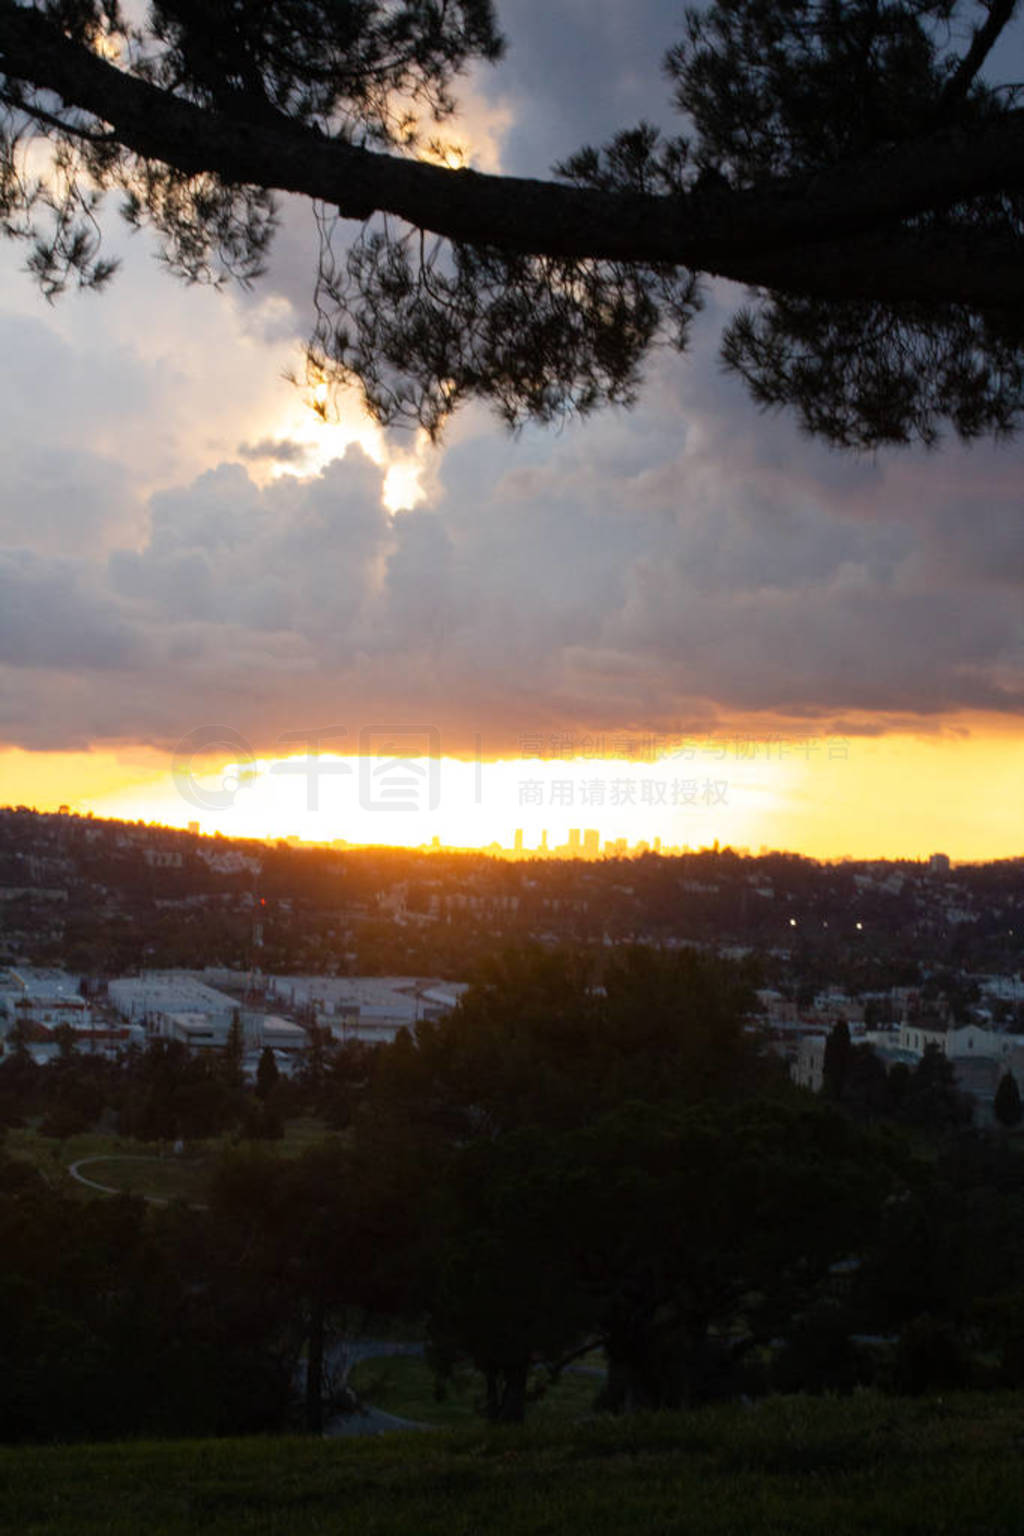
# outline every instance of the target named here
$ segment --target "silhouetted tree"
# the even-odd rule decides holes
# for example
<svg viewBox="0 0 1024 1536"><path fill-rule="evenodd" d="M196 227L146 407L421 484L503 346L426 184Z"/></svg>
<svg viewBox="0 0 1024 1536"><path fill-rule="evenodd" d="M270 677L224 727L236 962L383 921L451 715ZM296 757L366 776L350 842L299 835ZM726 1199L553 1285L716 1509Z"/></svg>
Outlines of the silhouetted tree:
<svg viewBox="0 0 1024 1536"><path fill-rule="evenodd" d="M1014 1074L1007 1071L999 1082L993 1102L994 1113L1000 1124L1007 1128L1013 1128L1020 1124L1022 1116L1021 1096Z"/></svg>
<svg viewBox="0 0 1024 1536"><path fill-rule="evenodd" d="M104 190L120 191L128 221L157 229L169 266L190 280L257 276L275 225L274 191L302 194L364 228L347 253L333 245L334 214L324 214L310 364L312 379L356 380L380 419L411 418L434 433L461 399L483 395L509 423L551 419L634 398L644 357L660 337L684 347L701 298L698 274L729 277L756 295L725 332L723 356L765 406L790 405L805 427L846 446L933 439L946 422L965 438L1011 430L1021 415L1024 362L1021 244L1024 132L1016 85L990 86L983 71L1016 11L1015 0L843 0L723 0L685 13L685 35L667 59L686 133L666 139L645 123L568 158L551 182L476 175L409 152L453 111L452 81L475 60L496 60L502 47L490 1L287 0L274 8L159 0L143 23L108 0L0 0L1 228L31 240L30 268L51 296L72 280L99 286L113 270L99 252L96 215ZM27 174L20 150L38 136L53 143L50 175Z"/></svg>
<svg viewBox="0 0 1024 1536"><path fill-rule="evenodd" d="M273 1050L269 1047L264 1047L258 1062L256 1078L256 1092L259 1098L265 1101L271 1094L278 1083L280 1075L275 1056Z"/></svg>
<svg viewBox="0 0 1024 1536"><path fill-rule="evenodd" d="M906 1121L928 1131L939 1133L968 1124L971 1118L971 1103L967 1095L957 1089L953 1064L937 1044L931 1043L926 1048L912 1072L902 1113Z"/></svg>
<svg viewBox="0 0 1024 1536"><path fill-rule="evenodd" d="M253 1282L229 1223L202 1211L161 1211L129 1198L85 1200L47 1182L23 1160L0 1158L0 1243L5 1257L0 1287L0 1440L73 1440L149 1435L199 1435L266 1431L284 1426L293 1360L280 1346L291 1300L284 1289Z"/></svg>
<svg viewBox="0 0 1024 1536"><path fill-rule="evenodd" d="M233 1010L226 1038L222 1062L225 1081L233 1088L241 1088L243 1079L242 1069L245 1047L244 1033L240 1013L237 1008Z"/></svg>
<svg viewBox="0 0 1024 1536"><path fill-rule="evenodd" d="M586 1328L588 1309L572 1259L583 1215L576 1182L578 1174L560 1137L536 1129L472 1141L456 1156L445 1182L439 1259L429 1312L433 1359L442 1366L466 1355L483 1375L486 1389L485 1414L497 1422L521 1422L525 1414L531 1364L536 1358L554 1362L580 1340Z"/></svg>
<svg viewBox="0 0 1024 1536"><path fill-rule="evenodd" d="M754 1098L766 1086L742 1022L747 987L743 974L702 956L635 951L616 956L598 983L580 957L540 951L512 952L490 966L453 1014L384 1049L355 1129L357 1147L369 1132L419 1150L410 1165L423 1184L436 1190L436 1241L427 1267L431 1337L441 1363L466 1354L484 1374L490 1416L518 1420L525 1410L531 1362L542 1359L552 1367L588 1339L605 1343L611 1367L605 1405L619 1409L679 1405L733 1390L758 1343L779 1335L822 1284L830 1264L867 1240L890 1176L863 1132L821 1106L805 1113Z"/></svg>
<svg viewBox="0 0 1024 1536"><path fill-rule="evenodd" d="M838 1020L827 1036L824 1053L822 1090L826 1097L837 1102L843 1098L844 1089L852 1058L852 1049L849 1028L845 1020Z"/></svg>

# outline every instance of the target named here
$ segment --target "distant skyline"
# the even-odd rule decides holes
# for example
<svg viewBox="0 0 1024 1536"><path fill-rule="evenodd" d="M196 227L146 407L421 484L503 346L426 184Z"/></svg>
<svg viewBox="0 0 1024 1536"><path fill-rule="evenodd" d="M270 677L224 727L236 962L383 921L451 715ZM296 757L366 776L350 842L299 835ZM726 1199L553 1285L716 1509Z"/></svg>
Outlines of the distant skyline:
<svg viewBox="0 0 1024 1536"><path fill-rule="evenodd" d="M484 847L493 842L511 848L517 827L532 847L546 829L551 846L566 841L570 828L593 828L602 838L692 847L713 845L783 849L819 858L925 858L940 849L961 862L1024 855L1018 809L1019 787L1024 780L1024 743L1008 732L1001 740L899 737L686 738L663 755L643 755L645 738L635 738L633 756L620 758L412 759L319 756L223 761L136 751L125 755L0 753L0 780L11 803L154 822L235 836L427 846L438 836L445 846Z"/></svg>
<svg viewBox="0 0 1024 1536"><path fill-rule="evenodd" d="M713 284L688 357L657 354L633 412L606 412L558 433L529 429L513 440L479 407L457 418L439 450L410 435L382 435L351 402L336 425L324 426L282 374L296 365L311 310L314 229L308 208L288 204L267 278L248 293L183 289L158 268L146 238L111 237L125 264L107 292L45 304L19 269L25 250L0 244L0 418L5 470L0 490L0 801L173 821L267 836L342 837L369 841L399 814L302 800L303 773L270 768L313 749L350 764L357 783L359 743L390 732L433 733L454 786L433 811L406 813L379 841L511 840L515 828L597 826L603 837L784 847L817 856L990 858L1024 853L1024 549L1022 444L844 457L801 436L787 419L762 416L714 356L720 317L741 295ZM573 0L561 7L523 0L503 8L508 61L467 83L462 134L473 163L529 175L643 117L672 121L659 60L680 29L680 9L664 0ZM215 787L238 756L266 769L219 810L189 808L173 776L185 742L221 743L194 766ZM716 804L638 802L644 780L665 784L727 782ZM590 747L560 757L575 803L554 803L534 749L554 739ZM638 805L584 804L580 784L636 778ZM787 744L775 759L733 753L738 741ZM518 785L543 778L542 804L518 803ZM475 804L471 764L479 756L490 801ZM653 743L642 761L615 743ZM672 760L686 741L705 755Z"/></svg>

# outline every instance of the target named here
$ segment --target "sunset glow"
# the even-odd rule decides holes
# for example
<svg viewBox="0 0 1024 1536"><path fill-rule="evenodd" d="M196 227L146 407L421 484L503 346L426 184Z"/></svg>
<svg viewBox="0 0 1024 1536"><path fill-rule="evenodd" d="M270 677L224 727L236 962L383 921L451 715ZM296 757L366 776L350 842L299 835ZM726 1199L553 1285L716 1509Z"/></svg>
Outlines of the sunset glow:
<svg viewBox="0 0 1024 1536"><path fill-rule="evenodd" d="M360 401L305 373L319 227L307 206L285 199L267 274L252 290L185 288L157 270L147 238L112 238L122 266L108 293L44 305L20 271L21 254L4 247L0 418L5 424L5 488L0 500L0 802L145 820L247 837L474 847L566 847L570 831L597 833L600 846L782 848L817 857L1004 858L1024 851L1024 698L1020 510L1024 452L1018 442L845 456L803 436L788 417L765 417L718 364L718 338L741 295L712 281L686 357L663 348L650 357L634 409L513 436L480 405L467 406L433 445L422 432L381 429ZM557 25L521 17L498 84L465 79L457 120L422 126L422 154L519 176L643 116L674 22L640 27L609 12L594 22L614 91L584 99L571 90L579 59L557 51ZM364 725L425 727L435 743L410 749L411 777L437 794L402 810L367 794L379 762ZM200 739L193 790L182 790L178 743Z"/></svg>
<svg viewBox="0 0 1024 1536"><path fill-rule="evenodd" d="M684 740L660 757L636 741L632 757L553 759L362 758L332 754L248 759L233 763L180 757L173 763L156 753L0 754L0 778L9 801L54 811L63 802L76 812L184 827L196 821L203 833L233 837L392 845L512 849L519 828L524 851L565 848L571 829L597 831L601 847L624 838L630 849L728 846L750 850L786 849L821 858L924 858L939 848L960 861L1010 856L1024 851L1024 825L1018 789L1024 777L1024 736L992 734L959 738L809 736L772 739L745 734Z"/></svg>
<svg viewBox="0 0 1024 1536"><path fill-rule="evenodd" d="M409 510L422 503L426 494L421 483L430 447L425 433L418 434L406 448L387 441L384 433L354 397L329 403L326 383L305 394L296 393L289 399L288 408L274 424L267 440L289 445L290 457L278 459L269 456L264 466L251 470L254 479L265 483L282 477L305 478L321 473L330 463L343 459L350 446L355 445L384 472L381 500L390 513Z"/></svg>

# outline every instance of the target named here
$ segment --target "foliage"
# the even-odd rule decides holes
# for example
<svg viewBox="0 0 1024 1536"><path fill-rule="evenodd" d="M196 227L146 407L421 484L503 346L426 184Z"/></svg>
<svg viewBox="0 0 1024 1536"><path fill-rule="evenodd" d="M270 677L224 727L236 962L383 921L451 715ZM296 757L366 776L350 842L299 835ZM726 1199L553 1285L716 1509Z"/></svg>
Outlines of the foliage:
<svg viewBox="0 0 1024 1536"><path fill-rule="evenodd" d="M831 305L782 294L758 309L743 309L730 324L721 351L726 365L745 380L755 401L764 408L794 407L802 428L844 448L866 448L917 441L933 447L947 422L962 440L1010 435L1019 423L1024 382L1024 339L1017 314L973 313L964 306L907 305L895 312L892 307L854 301Z"/></svg>
<svg viewBox="0 0 1024 1536"><path fill-rule="evenodd" d="M20 1160L3 1159L0 1232L5 1257L3 1318L0 1328L0 1438L7 1440L99 1439L126 1433L217 1433L260 1428L280 1420L288 1393L288 1373L280 1357L265 1346L271 1321L262 1296L254 1291L244 1320L226 1304L224 1288L230 1277L219 1248L195 1212L146 1213L141 1204L126 1197L87 1203L51 1186Z"/></svg>
<svg viewBox="0 0 1024 1536"><path fill-rule="evenodd" d="M849 1028L845 1020L840 1020L832 1028L826 1040L824 1053L822 1090L827 1098L838 1101L842 1098L845 1081L850 1069L852 1050Z"/></svg>
<svg viewBox="0 0 1024 1536"><path fill-rule="evenodd" d="M273 1050L269 1047L265 1047L261 1053L257 1067L256 1084L256 1091L259 1098L265 1101L272 1094L279 1081L280 1074Z"/></svg>
<svg viewBox="0 0 1024 1536"><path fill-rule="evenodd" d="M488 1414L497 1419L523 1417L531 1360L557 1363L588 1342L606 1345L610 1371L605 1407L675 1406L738 1390L744 1360L762 1341L776 1336L825 1281L829 1267L868 1240L891 1176L877 1146L835 1115L755 1099L765 1083L740 1025L745 994L742 976L704 957L635 950L611 961L597 987L577 957L528 952L509 954L487 972L452 1016L385 1051L364 1117L379 1138L389 1121L416 1144L435 1191L436 1242L426 1270L431 1339L442 1369L465 1353L488 1380Z"/></svg>
<svg viewBox="0 0 1024 1536"><path fill-rule="evenodd" d="M448 417L463 402L476 396L488 400L508 427L517 428L529 420L546 424L588 414L600 405L630 405L636 400L643 361L669 314L678 345L684 348L699 302L694 275L624 263L561 260L425 239L420 231L396 232L389 224L372 224L339 261L333 258L332 227L325 225L317 292L317 320L308 355L307 380L314 384L325 379L358 386L371 413L383 422L411 421L436 438Z"/></svg>
<svg viewBox="0 0 1024 1536"><path fill-rule="evenodd" d="M687 36L667 57L678 107L688 119L688 133L665 142L647 125L620 133L604 150L583 149L558 169L577 186L648 194L756 188L774 178L827 172L944 124L973 125L1004 110L1006 98L978 80L979 66L1013 7L992 6L986 44L960 58L935 40L956 25L949 0L823 5L814 0L728 0L686 15ZM327 302L311 353L315 370L362 382L371 408L385 421L410 414L434 434L465 393L491 398L511 425L634 398L642 360L655 337L667 328L682 349L700 301L694 273L596 263L562 264L455 245L446 272L441 249L376 229L348 257L346 287L332 265L320 291ZM952 303L824 301L784 290L740 311L724 332L721 356L764 408L791 407L804 428L846 448L936 441L947 422L964 439L1009 433L1018 424L1024 392L1024 342L1017 312ZM945 206L924 218L923 228L944 240L1020 238L1023 203L1016 194ZM870 235L876 246L903 233L898 219ZM356 332L333 325L327 315L352 314ZM918 234L923 222L913 218L901 226Z"/></svg>
<svg viewBox="0 0 1024 1536"><path fill-rule="evenodd" d="M598 977L591 960L578 952L545 952L535 947L509 951L482 966L477 983L447 1018L418 1026L415 1043L403 1038L382 1055L376 1080L381 1113L391 1105L409 1125L420 1124L454 1137L487 1134L534 1125L555 1128L578 1126L631 1098L653 1103L668 1099L690 1102L744 1094L764 1075L754 1044L742 1031L742 1018L751 996L747 977L734 967L692 951L660 952L638 947L614 955Z"/></svg>
<svg viewBox="0 0 1024 1536"><path fill-rule="evenodd" d="M104 192L119 191L128 222L156 230L167 266L191 282L258 277L276 224L274 187L316 198L321 242L307 380L316 387L356 382L381 421L411 420L435 435L462 399L484 397L507 423L546 422L635 398L643 362L659 339L686 346L704 272L744 281L755 294L726 329L721 355L765 407L791 407L804 427L848 448L935 441L947 425L964 438L1011 432L1019 422L1024 386L1019 270L1022 212L1017 87L987 84L982 69L1015 14L1015 0L720 0L685 14L685 34L666 60L684 132L664 139L644 122L567 158L553 184L467 179L429 129L454 113L454 80L475 60L496 61L502 48L490 0L290 0L279 6L157 0L144 24L103 0L1 0L0 22L0 231L30 242L29 266L50 298L72 283L101 287L113 270L100 251L99 218ZM362 236L342 250L334 210L363 224ZM48 141L48 159L28 154L39 137ZM434 162L410 176L409 155Z"/></svg>
<svg viewBox="0 0 1024 1536"><path fill-rule="evenodd" d="M1000 1124L1008 1128L1013 1128L1020 1124L1022 1113L1021 1095L1013 1072L1006 1072L999 1082L994 1099L993 1108L996 1118Z"/></svg>
<svg viewBox="0 0 1024 1536"><path fill-rule="evenodd" d="M932 1132L940 1132L969 1124L971 1117L971 1106L967 1096L957 1089L953 1064L937 1044L928 1044L911 1074L906 1097L902 1106L902 1117L910 1124Z"/></svg>
<svg viewBox="0 0 1024 1536"><path fill-rule="evenodd" d="M687 13L687 38L670 56L678 103L699 129L694 157L701 168L742 187L795 170L820 173L907 140L941 122L963 128L1001 113L1008 99L981 80L977 70L1014 9L1012 4L992 4L963 57L946 47L970 11L942 0L834 5L805 0L779 5L769 0L728 1ZM780 293L736 316L723 339L723 360L746 380L760 405L795 407L802 426L844 447L918 440L932 445L947 420L963 439L1010 431L1020 416L1024 366L1019 315L973 312L964 305L824 303ZM1000 230L1018 237L1024 203L1014 194L943 207L908 226L953 240L965 233L980 240Z"/></svg>
<svg viewBox="0 0 1024 1536"><path fill-rule="evenodd" d="M122 1094L117 1125L122 1134L148 1140L200 1139L212 1136L237 1120L241 1107L239 1073L230 1056L223 1061L192 1054L182 1041L153 1039L145 1050L130 1056L127 1091Z"/></svg>
<svg viewBox="0 0 1024 1536"><path fill-rule="evenodd" d="M1016 1150L1002 1139L965 1131L947 1141L929 1163L907 1164L903 1186L884 1209L881 1229L855 1274L850 1303L861 1331L888 1337L895 1348L877 1377L895 1391L918 1392L956 1385L988 1386L1015 1380L1019 1361L1020 1322L1017 1301L1024 1283L1024 1164Z"/></svg>
<svg viewBox="0 0 1024 1536"><path fill-rule="evenodd" d="M94 1135L0 1170L0 1239L6 1259L0 1353L0 1434L39 1439L50 1421L59 1435L270 1430L289 1423L318 1432L338 1400L330 1366L337 1337L371 1315L424 1337L441 1378L470 1363L484 1380L484 1410L495 1420L522 1419L546 1376L553 1381L579 1356L600 1347L608 1364L600 1405L615 1410L665 1409L785 1388L846 1391L866 1382L905 1392L1019 1382L1024 1358L1024 1166L1015 1139L967 1131L947 1058L931 1051L894 1092L849 1048L837 1107L777 1081L742 1026L750 990L744 971L695 953L634 950L597 959L570 952L511 951L492 962L452 1014L370 1057L324 1057L315 1092L344 1095L343 1136L290 1138L286 1158L250 1141L205 1168L204 1208L148 1208L128 1198L95 1199L65 1183L53 1161L119 1149ZM52 1087L54 1110L88 1090L115 1098L148 1134L176 1134L231 1098L222 1063L192 1059L165 1041L117 1066L69 1051L41 1072L14 1051L0 1065L0 1101L23 1087L37 1110ZM243 1098L243 1128L274 1119L283 1083ZM911 1127L918 1156L903 1131L856 1122L887 1117ZM17 1130L13 1145L44 1145L36 1132Z"/></svg>
<svg viewBox="0 0 1024 1536"><path fill-rule="evenodd" d="M242 1084L242 1068L245 1044L240 1012L236 1007L232 1012L232 1016L227 1035L224 1052L221 1064L225 1081L232 1087L237 1089Z"/></svg>
<svg viewBox="0 0 1024 1536"><path fill-rule="evenodd" d="M141 27L113 0L51 0L39 8L64 36L92 52L117 59L123 69L163 91L246 124L288 124L305 134L339 134L345 141L409 146L415 141L418 110L439 121L453 112L452 80L473 57L496 58L502 49L488 0L459 0L441 5L422 0L362 0L337 6L328 0L291 0L279 6L195 5L189 0L158 0ZM33 242L30 266L49 297L61 292L71 279L95 288L109 280L114 266L99 257L98 207L103 190L114 187L124 194L123 212L130 224L148 223L161 237L167 266L190 281L250 280L258 275L276 220L273 198L265 188L240 185L134 154L84 110L52 108L43 91L9 73L0 90L0 229ZM51 176L32 179L23 163L26 138L42 134L54 145Z"/></svg>

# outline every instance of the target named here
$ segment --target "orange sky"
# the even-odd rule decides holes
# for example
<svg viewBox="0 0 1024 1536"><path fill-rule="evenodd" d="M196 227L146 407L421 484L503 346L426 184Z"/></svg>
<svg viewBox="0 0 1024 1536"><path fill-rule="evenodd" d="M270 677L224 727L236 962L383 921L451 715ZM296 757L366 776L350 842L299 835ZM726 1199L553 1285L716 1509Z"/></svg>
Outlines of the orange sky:
<svg viewBox="0 0 1024 1536"><path fill-rule="evenodd" d="M52 811L64 802L76 811L183 826L196 819L203 831L250 837L298 836L306 840L427 845L436 836L450 846L511 845L515 829L523 828L526 847L537 846L545 829L552 847L565 841L570 827L596 827L603 837L677 845L781 848L816 857L923 857L939 849L959 860L991 859L1024 854L1024 733L982 721L932 735L771 737L765 730L685 739L660 759L640 737L631 742L632 757L499 760L495 762L420 761L404 768L385 761L333 757L256 761L244 773L216 763L171 764L167 756L147 749L69 753L0 752L0 800Z"/></svg>

